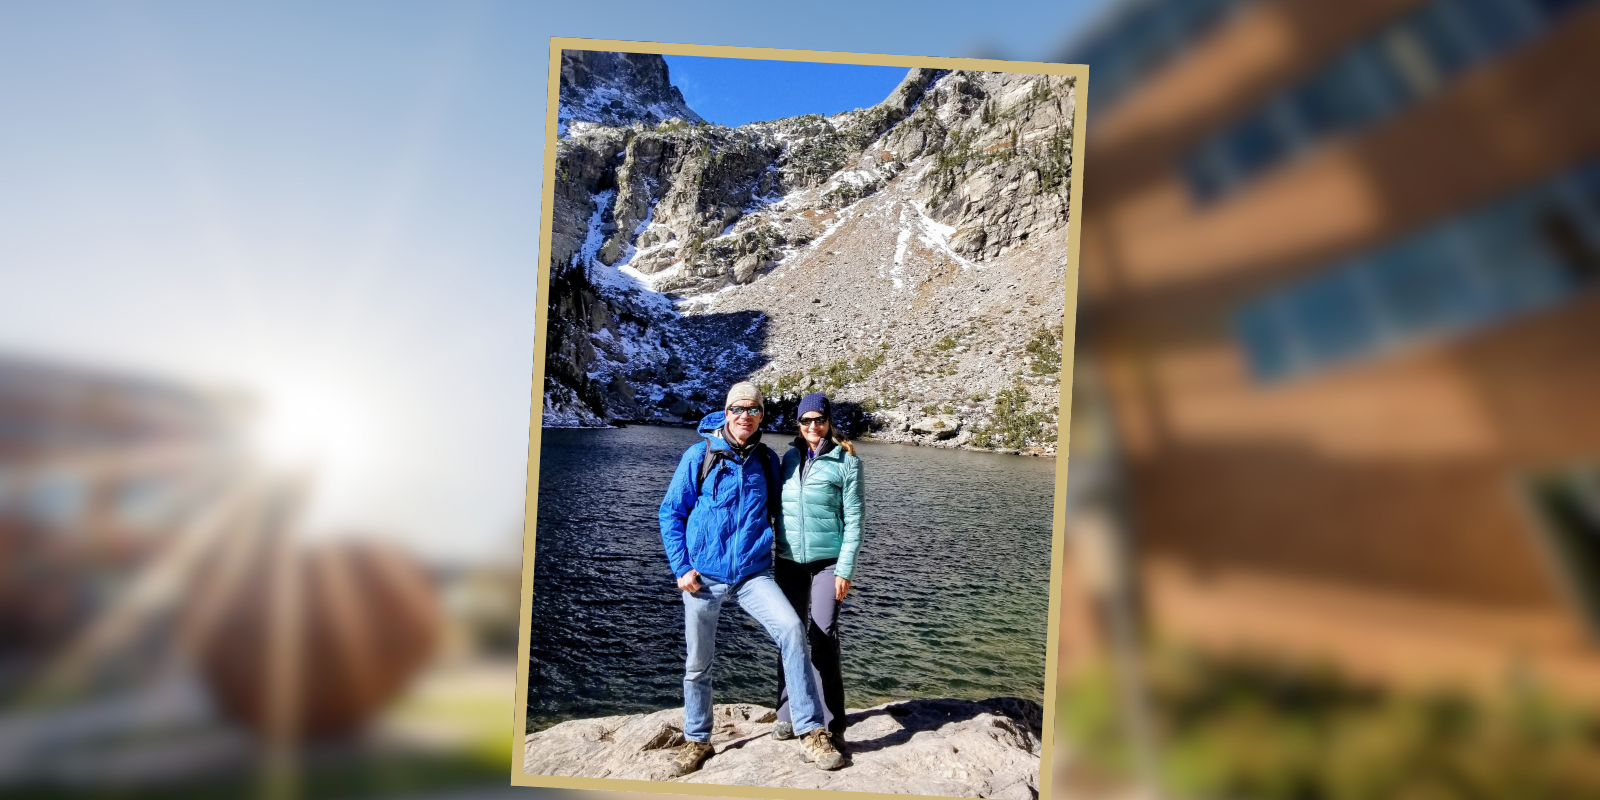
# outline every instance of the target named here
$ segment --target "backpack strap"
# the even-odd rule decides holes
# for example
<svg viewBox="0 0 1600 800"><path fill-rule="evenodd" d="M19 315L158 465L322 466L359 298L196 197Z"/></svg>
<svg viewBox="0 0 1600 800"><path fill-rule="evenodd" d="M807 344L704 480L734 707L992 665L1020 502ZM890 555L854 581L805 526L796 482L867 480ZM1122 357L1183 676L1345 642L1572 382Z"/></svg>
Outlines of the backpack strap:
<svg viewBox="0 0 1600 800"><path fill-rule="evenodd" d="M758 442L751 455L761 464L767 487L767 507L769 522L776 531L781 513L781 465L775 452L763 442ZM730 450L711 448L709 441L703 443L702 463L697 474L696 497L703 491L704 483L720 461L731 456Z"/></svg>
<svg viewBox="0 0 1600 800"><path fill-rule="evenodd" d="M700 444L703 448L702 462L697 474L696 489L697 496L701 493L706 479L715 468L718 462L728 456L728 451L711 448L709 441L704 441Z"/></svg>

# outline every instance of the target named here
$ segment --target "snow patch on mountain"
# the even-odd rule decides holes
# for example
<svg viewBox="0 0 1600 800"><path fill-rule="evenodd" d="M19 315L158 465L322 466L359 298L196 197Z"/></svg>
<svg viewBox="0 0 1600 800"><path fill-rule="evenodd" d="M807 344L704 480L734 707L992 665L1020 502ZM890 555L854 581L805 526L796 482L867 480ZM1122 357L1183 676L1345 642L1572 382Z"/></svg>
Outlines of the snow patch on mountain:
<svg viewBox="0 0 1600 800"><path fill-rule="evenodd" d="M964 269L982 269L981 265L975 263L958 254L950 245L950 241L957 229L953 226L944 224L930 218L922 208L917 207L918 221L923 229L920 239L925 243L940 250Z"/></svg>
<svg viewBox="0 0 1600 800"><path fill-rule="evenodd" d="M911 223L908 219L906 207L902 204L899 211L899 227L897 237L896 248L891 266L888 271L888 277L892 280L893 288L897 291L904 288L903 271L907 249L911 241L913 231Z"/></svg>

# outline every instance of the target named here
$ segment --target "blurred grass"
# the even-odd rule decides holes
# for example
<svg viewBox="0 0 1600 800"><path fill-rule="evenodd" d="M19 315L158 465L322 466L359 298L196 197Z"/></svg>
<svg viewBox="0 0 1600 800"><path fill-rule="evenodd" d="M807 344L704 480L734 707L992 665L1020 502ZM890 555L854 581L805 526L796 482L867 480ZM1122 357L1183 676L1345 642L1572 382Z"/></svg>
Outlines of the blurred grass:
<svg viewBox="0 0 1600 800"><path fill-rule="evenodd" d="M464 753L473 753L483 760L495 762L500 775L507 774L510 766L509 755L513 749L508 737L512 725L511 698L479 693L453 693L426 690L406 698L389 712L389 717L394 723L410 726L448 726L456 730L460 743L457 748Z"/></svg>
<svg viewBox="0 0 1600 800"><path fill-rule="evenodd" d="M1511 685L1497 697L1475 696L1447 689L1415 690L1385 688L1351 679L1330 667L1255 655L1207 656L1166 651L1154 658L1148 676L1157 727L1162 787L1174 797L1238 800L1577 800L1600 797L1600 721L1594 713L1525 685ZM1100 672L1078 679L1063 693L1057 716L1086 771L1131 776L1132 755L1122 731L1112 681Z"/></svg>
<svg viewBox="0 0 1600 800"><path fill-rule="evenodd" d="M310 800L411 796L476 787L505 787L510 768L512 714L509 664L499 669L481 668L473 672L428 676L389 710L362 741L308 746L301 763L300 790L294 797ZM264 796L262 772L233 770L226 774L169 781L114 785L75 785L39 782L6 786L0 796L47 800L208 800L212 798L251 798Z"/></svg>
<svg viewBox="0 0 1600 800"><path fill-rule="evenodd" d="M303 771L300 798L358 798L391 797L473 786L504 785L509 769L506 747L495 757L475 751L424 754L393 752L363 753L325 764L308 763ZM26 784L6 787L5 797L49 800L202 800L257 797L263 795L260 777L234 775L214 780L186 781L180 784L153 783L149 785L105 787L77 787L54 784Z"/></svg>

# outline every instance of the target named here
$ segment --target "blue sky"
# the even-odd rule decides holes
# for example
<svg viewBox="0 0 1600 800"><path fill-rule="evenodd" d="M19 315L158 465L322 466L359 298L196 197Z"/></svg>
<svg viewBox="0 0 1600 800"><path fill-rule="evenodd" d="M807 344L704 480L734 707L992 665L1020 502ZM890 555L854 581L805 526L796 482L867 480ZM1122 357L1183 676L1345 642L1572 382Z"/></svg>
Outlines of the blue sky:
<svg viewBox="0 0 1600 800"><path fill-rule="evenodd" d="M288 424L327 448L284 458L321 457L311 529L379 531L440 559L514 555L519 548L531 390L546 70L551 36L899 54L1044 59L1103 2L928 3L897 7L838 2L774 5L373 0L248 3L65 1L0 4L0 308L0 352L231 387L258 397L268 428ZM724 105L718 72L683 69L692 103L714 119L791 114L780 106ZM832 86L825 97L790 87L773 101L864 105L880 100L894 81L887 77Z"/></svg>
<svg viewBox="0 0 1600 800"><path fill-rule="evenodd" d="M671 80L682 92L690 107L708 121L731 126L810 113L828 115L873 105L883 100L908 72L906 68L857 65L678 56L666 56Z"/></svg>

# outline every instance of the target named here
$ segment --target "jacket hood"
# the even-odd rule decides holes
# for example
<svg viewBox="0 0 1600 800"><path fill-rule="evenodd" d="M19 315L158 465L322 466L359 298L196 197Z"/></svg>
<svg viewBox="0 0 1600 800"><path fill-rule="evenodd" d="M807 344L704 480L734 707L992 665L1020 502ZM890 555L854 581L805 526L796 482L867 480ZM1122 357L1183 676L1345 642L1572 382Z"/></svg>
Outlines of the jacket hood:
<svg viewBox="0 0 1600 800"><path fill-rule="evenodd" d="M700 435L709 438L722 438L720 432L726 421L726 415L724 411L718 411L706 415L700 421L697 428Z"/></svg>

